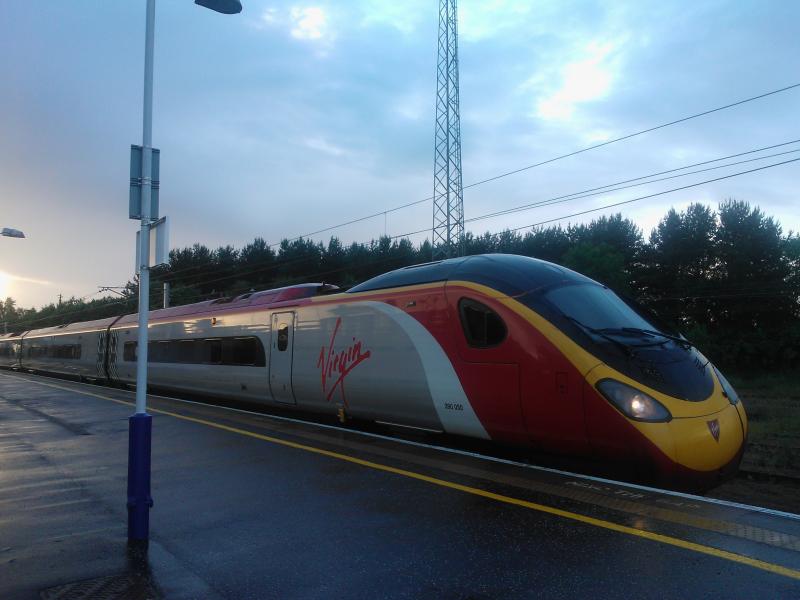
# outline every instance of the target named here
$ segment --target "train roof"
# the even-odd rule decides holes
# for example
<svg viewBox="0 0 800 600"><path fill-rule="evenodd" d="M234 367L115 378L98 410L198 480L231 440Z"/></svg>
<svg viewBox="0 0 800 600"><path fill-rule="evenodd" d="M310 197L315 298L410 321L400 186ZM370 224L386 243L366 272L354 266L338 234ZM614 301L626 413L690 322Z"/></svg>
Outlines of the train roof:
<svg viewBox="0 0 800 600"><path fill-rule="evenodd" d="M543 260L511 254L482 254L425 263L402 268L380 275L349 289L347 293L353 293L443 281L463 280L481 284L513 296L548 286L570 283L597 283L592 280L569 269Z"/></svg>
<svg viewBox="0 0 800 600"><path fill-rule="evenodd" d="M346 293L354 293L428 283L462 280L482 284L511 296L517 296L539 288L568 283L597 283L592 280L569 269L539 259L509 254L484 254L442 260L405 267L377 276L349 289ZM266 307L296 302L300 300L338 291L338 286L322 283L306 283L267 290L246 293L233 297L220 298L192 304L150 311L150 320L174 320L178 318L237 311L254 307ZM15 334L0 335L0 341L20 338L99 330L114 326L137 324L138 312L124 316L56 326Z"/></svg>
<svg viewBox="0 0 800 600"><path fill-rule="evenodd" d="M249 292L233 297L220 298L197 303L150 311L149 320L173 320L179 317L189 317L208 314L228 312L259 306L266 306L295 301L323 294L335 292L339 290L338 286L322 283L307 283L254 292ZM138 322L138 312L121 317L115 325L129 325Z"/></svg>
<svg viewBox="0 0 800 600"><path fill-rule="evenodd" d="M106 329L118 319L118 317L107 318L84 322L71 323L32 330L20 333L17 337L25 337L25 338L76 333L95 331Z"/></svg>

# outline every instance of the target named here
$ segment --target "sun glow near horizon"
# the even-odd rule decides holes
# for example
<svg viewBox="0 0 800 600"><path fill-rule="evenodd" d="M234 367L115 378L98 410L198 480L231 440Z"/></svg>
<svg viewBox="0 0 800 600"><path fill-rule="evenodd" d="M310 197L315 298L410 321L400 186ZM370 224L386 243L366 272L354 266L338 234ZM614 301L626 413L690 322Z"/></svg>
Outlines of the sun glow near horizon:
<svg viewBox="0 0 800 600"><path fill-rule="evenodd" d="M11 276L4 272L0 270L0 301L4 300L8 296L10 292Z"/></svg>
<svg viewBox="0 0 800 600"><path fill-rule="evenodd" d="M29 292L33 291L29 288L28 284L32 284L37 287L42 286L52 287L54 283L50 281L33 278L17 275L4 271L0 271L0 302L2 302L7 298L12 296L19 306L21 302L30 303ZM66 294L72 289L67 286L61 286L68 289L62 291ZM42 304L47 303L44 300Z"/></svg>

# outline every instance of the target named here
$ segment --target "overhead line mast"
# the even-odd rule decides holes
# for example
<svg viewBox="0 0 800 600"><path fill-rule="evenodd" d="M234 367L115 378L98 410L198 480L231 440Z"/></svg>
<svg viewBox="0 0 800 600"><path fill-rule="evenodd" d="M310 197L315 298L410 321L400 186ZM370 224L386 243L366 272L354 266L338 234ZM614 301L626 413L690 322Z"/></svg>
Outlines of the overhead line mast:
<svg viewBox="0 0 800 600"><path fill-rule="evenodd" d="M436 260L463 254L464 221L459 99L457 24L457 0L440 0L439 15L435 139L432 245L432 259Z"/></svg>

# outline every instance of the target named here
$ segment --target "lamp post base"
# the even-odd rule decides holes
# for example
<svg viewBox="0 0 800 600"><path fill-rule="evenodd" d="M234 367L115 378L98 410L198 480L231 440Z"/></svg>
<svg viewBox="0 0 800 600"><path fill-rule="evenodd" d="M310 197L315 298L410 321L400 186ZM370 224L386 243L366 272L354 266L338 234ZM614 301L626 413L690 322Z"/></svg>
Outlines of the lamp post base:
<svg viewBox="0 0 800 600"><path fill-rule="evenodd" d="M151 496L151 450L152 416L145 413L136 413L129 418L129 450L127 499L128 521L128 539L130 543L146 543L149 537L149 511L153 504Z"/></svg>

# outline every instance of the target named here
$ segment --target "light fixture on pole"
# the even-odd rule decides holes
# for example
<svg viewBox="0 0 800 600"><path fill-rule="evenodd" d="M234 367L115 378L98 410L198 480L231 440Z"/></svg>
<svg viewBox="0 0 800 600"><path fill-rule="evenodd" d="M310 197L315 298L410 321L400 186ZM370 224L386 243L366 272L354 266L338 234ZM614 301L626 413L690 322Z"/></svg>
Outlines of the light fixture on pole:
<svg viewBox="0 0 800 600"><path fill-rule="evenodd" d="M158 189L158 162L153 160L155 154L152 143L153 69L155 12L155 0L147 0L146 13L145 57L143 111L143 140L141 148L133 146L131 157L131 188L130 217L141 221L137 247L137 264L139 272L139 300L136 393L136 413L129 418L129 450L127 507L128 511L128 542L146 544L149 537L149 511L153 504L150 489L152 417L146 411L148 330L150 274L150 250L151 228L166 232L166 219L159 219L157 200L152 192ZM195 0L196 4L224 14L235 14L242 11L240 0ZM134 165L140 165L141 170L135 172Z"/></svg>
<svg viewBox="0 0 800 600"><path fill-rule="evenodd" d="M242 10L242 6L240 0L195 0L195 4L202 6L223 14L239 14Z"/></svg>
<svg viewBox="0 0 800 600"><path fill-rule="evenodd" d="M0 231L0 235L7 237L18 238L26 238L25 234L21 231L16 229L10 228L4 228Z"/></svg>

